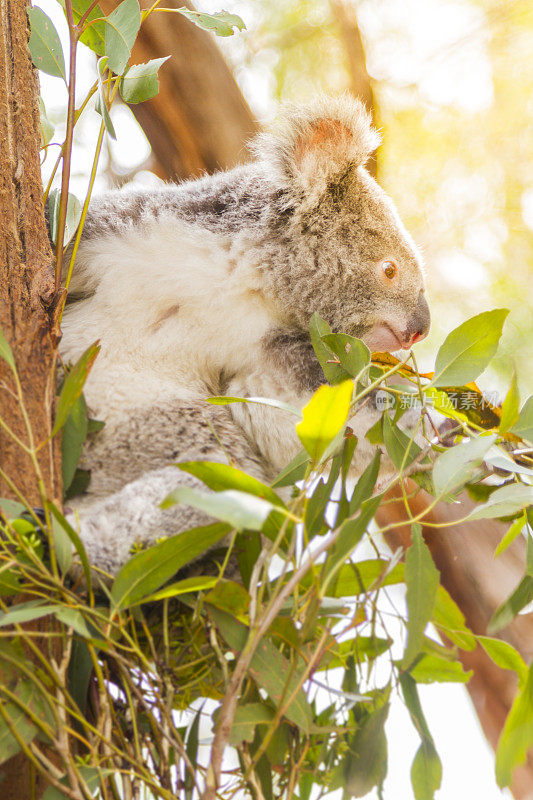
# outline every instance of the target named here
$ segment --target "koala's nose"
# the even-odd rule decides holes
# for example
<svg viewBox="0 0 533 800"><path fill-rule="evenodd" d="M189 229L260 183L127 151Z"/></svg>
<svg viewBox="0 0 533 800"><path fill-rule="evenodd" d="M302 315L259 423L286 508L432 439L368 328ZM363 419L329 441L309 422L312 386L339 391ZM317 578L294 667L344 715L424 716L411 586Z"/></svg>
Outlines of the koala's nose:
<svg viewBox="0 0 533 800"><path fill-rule="evenodd" d="M428 305L425 296L423 289L419 295L416 307L408 322L407 328L405 332L404 345L407 350L417 342L425 338L429 332L431 319Z"/></svg>

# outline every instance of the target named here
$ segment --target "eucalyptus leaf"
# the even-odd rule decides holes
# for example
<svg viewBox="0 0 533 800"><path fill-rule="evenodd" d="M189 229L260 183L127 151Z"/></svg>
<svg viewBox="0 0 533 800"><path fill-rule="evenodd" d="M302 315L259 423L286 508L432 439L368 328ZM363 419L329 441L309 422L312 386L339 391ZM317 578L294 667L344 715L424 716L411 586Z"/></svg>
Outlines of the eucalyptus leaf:
<svg viewBox="0 0 533 800"><path fill-rule="evenodd" d="M39 97L40 130L41 132L41 144L43 147L49 144L53 136L55 128L48 118L46 112L44 103L41 97Z"/></svg>
<svg viewBox="0 0 533 800"><path fill-rule="evenodd" d="M521 655L512 645L505 641L484 636L477 636L476 638L492 661L498 666L503 669L511 670L517 674L521 685L523 685L527 679L528 671L527 665Z"/></svg>
<svg viewBox="0 0 533 800"><path fill-rule="evenodd" d="M533 576L525 575L511 594L495 611L487 627L487 632L491 634L496 633L508 625L523 608L533 601Z"/></svg>
<svg viewBox="0 0 533 800"><path fill-rule="evenodd" d="M310 328L310 337L315 353L324 373L326 379L331 385L335 385L344 381L352 377L348 371L342 367L337 356L333 352L324 342L324 337L331 333L331 329L327 322L320 317L317 313L314 313L311 319Z"/></svg>
<svg viewBox="0 0 533 800"><path fill-rule="evenodd" d="M533 745L533 663L529 668L527 677L517 694L506 720L497 746L496 757L496 776L499 787L507 786L511 783L513 770L525 761L528 751Z"/></svg>
<svg viewBox="0 0 533 800"><path fill-rule="evenodd" d="M247 28L240 16L223 11L211 13L205 13L183 7L178 9L180 13L196 25L205 30L214 32L217 36L226 37L234 35L234 29L241 31Z"/></svg>
<svg viewBox="0 0 533 800"><path fill-rule="evenodd" d="M476 640L474 636L466 625L464 614L443 586L439 585L437 592L433 614L431 620L436 627L451 641L463 650L470 651L474 650L476 646Z"/></svg>
<svg viewBox="0 0 533 800"><path fill-rule="evenodd" d="M300 410L290 404L280 401L274 399L258 397L246 397L246 398L230 396L213 396L205 399L207 402L213 405L227 405L235 403L245 403L262 405L278 409L289 413L298 417L301 417Z"/></svg>
<svg viewBox="0 0 533 800"><path fill-rule="evenodd" d="M152 98L158 94L159 90L159 85L158 72L163 63L168 60L169 56L161 58L153 59L146 63L131 66L127 71L120 81L119 87L122 98L126 103L135 104L140 103Z"/></svg>
<svg viewBox="0 0 533 800"><path fill-rule="evenodd" d="M414 666L409 670L412 677L417 683L430 684L437 682L452 682L465 683L469 681L473 674L472 670L465 672L460 661L452 661L434 654L424 653Z"/></svg>
<svg viewBox="0 0 533 800"><path fill-rule="evenodd" d="M533 504L533 486L529 486L521 483L515 483L501 487L491 494L487 502L474 508L467 518L469 520L504 517L515 514Z"/></svg>
<svg viewBox="0 0 533 800"><path fill-rule="evenodd" d="M349 380L335 386L324 385L319 387L309 402L302 411L302 421L296 425L296 431L300 440L313 460L317 461L338 433L342 430L346 423L350 408L353 391L353 382Z"/></svg>
<svg viewBox="0 0 533 800"><path fill-rule="evenodd" d="M10 345L5 337L1 328L0 329L0 357L4 359L8 365L9 365L13 372L16 372L16 367L14 358L12 350Z"/></svg>
<svg viewBox="0 0 533 800"><path fill-rule="evenodd" d="M57 406L54 426L52 432L52 436L56 435L59 430L63 427L74 405L82 393L84 384L98 354L100 350L100 345L96 342L88 347L80 357L76 363L69 371L64 381L60 394Z"/></svg>
<svg viewBox="0 0 533 800"><path fill-rule="evenodd" d="M67 206L63 239L63 247L66 247L74 235L81 219L82 207L78 198L74 194L68 193ZM48 211L50 234L53 242L57 245L59 218L61 198L61 190L55 189L49 193L48 200Z"/></svg>
<svg viewBox="0 0 533 800"><path fill-rule="evenodd" d="M138 0L125 0L104 20L106 25L105 36L105 54L108 58L108 68L118 75L122 75L126 69L141 22L141 15Z"/></svg>
<svg viewBox="0 0 533 800"><path fill-rule="evenodd" d="M135 555L121 568L112 585L111 595L115 608L124 608L137 603L144 598L151 595L184 566L195 559L223 538L230 530L229 526L221 523L194 528L178 534L151 547Z"/></svg>
<svg viewBox="0 0 533 800"><path fill-rule="evenodd" d="M276 508L280 511L284 511L265 499L237 490L230 490L211 493L206 493L187 487L180 487L170 493L161 504L160 508L165 509L179 503L189 505L199 509L209 515L229 524L238 531L246 529L260 531L270 513Z"/></svg>
<svg viewBox="0 0 533 800"><path fill-rule="evenodd" d="M341 365L351 377L355 378L370 362L371 355L369 349L360 339L346 334L327 334L322 336L322 340L338 358Z"/></svg>
<svg viewBox="0 0 533 800"><path fill-rule="evenodd" d="M517 380L516 371L513 374L510 387L502 405L501 418L499 428L500 433L504 433L511 429L517 422L519 418L520 408L520 397Z"/></svg>
<svg viewBox="0 0 533 800"><path fill-rule="evenodd" d="M198 461L176 463L179 469L198 478L213 491L217 492L229 489L234 489L262 498L275 505L285 508L285 504L272 488L250 475L230 465L218 462Z"/></svg>
<svg viewBox="0 0 533 800"><path fill-rule="evenodd" d="M65 62L60 39L56 29L51 20L39 7L31 7L27 10L31 30L29 48L33 62L37 68L50 75L61 78L66 82Z"/></svg>
<svg viewBox="0 0 533 800"><path fill-rule="evenodd" d="M302 688L298 687L300 675L305 670L305 663L302 658L295 669L291 669L290 663L265 636L259 643L251 660L248 671L258 686L264 689L278 708L285 698L293 698L284 712L286 717L305 732L309 733L312 720L311 707ZM246 645L249 633L248 628L225 612L210 606L210 612L222 636L233 651L240 653Z"/></svg>
<svg viewBox="0 0 533 800"><path fill-rule="evenodd" d="M533 442L533 394L527 400L521 410L517 422L511 427L511 432L524 439Z"/></svg>
<svg viewBox="0 0 533 800"><path fill-rule="evenodd" d="M398 470L404 469L412 463L416 457L420 455L421 449L412 438L399 428L397 424L393 423L388 412L383 413L383 439L389 455L393 463Z"/></svg>
<svg viewBox="0 0 533 800"><path fill-rule="evenodd" d="M108 57L104 56L98 60L97 64L98 76L98 93L95 105L95 109L102 117L105 129L111 138L116 140L116 132L108 110L103 81L103 76L105 71L108 66Z"/></svg>
<svg viewBox="0 0 533 800"><path fill-rule="evenodd" d="M496 435L474 437L468 441L447 449L435 460L433 468L433 481L436 494L440 496L462 489L465 483L471 479L482 462L485 455L497 439Z"/></svg>
<svg viewBox="0 0 533 800"><path fill-rule="evenodd" d="M433 386L458 386L472 382L485 370L496 352L501 335L504 322L509 312L509 309L496 309L476 315L463 323L449 334L438 351L434 371Z"/></svg>
<svg viewBox="0 0 533 800"><path fill-rule="evenodd" d="M420 525L412 524L412 545L407 551L405 561L405 582L407 587L406 598L408 611L407 636L407 642L402 662L404 668L408 668L422 648L424 630L433 615L439 583L439 573L435 566L429 550L423 539Z"/></svg>

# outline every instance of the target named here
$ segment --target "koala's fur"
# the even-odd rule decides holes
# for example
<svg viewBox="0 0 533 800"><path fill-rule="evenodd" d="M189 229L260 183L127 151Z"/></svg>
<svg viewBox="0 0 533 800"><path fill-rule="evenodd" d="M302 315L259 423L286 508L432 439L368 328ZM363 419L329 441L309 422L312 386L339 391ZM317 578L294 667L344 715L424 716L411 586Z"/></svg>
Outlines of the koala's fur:
<svg viewBox="0 0 533 800"><path fill-rule="evenodd" d="M321 98L308 108L289 110L276 131L255 140L255 161L230 171L155 190L112 192L92 202L77 257L63 329L63 357L74 361L92 341L100 338L102 349L86 385L86 400L95 417L107 421L104 429L87 448L86 463L93 473L88 495L79 499L80 532L92 561L112 574L125 562L134 541L148 542L208 521L199 511L182 506L162 512L157 505L176 486L201 484L168 464L195 459L231 461L268 482L300 449L291 415L257 405L208 406L204 398L217 394L274 397L302 407L324 378L311 346L307 328L315 310L336 330L362 337L372 349L395 349L428 331L429 317L419 254L388 197L363 167L379 140L360 102L347 97ZM360 438L355 464L361 470L370 451L362 435L377 418L366 408L353 418ZM391 258L399 267L396 281L388 284L379 262Z"/></svg>

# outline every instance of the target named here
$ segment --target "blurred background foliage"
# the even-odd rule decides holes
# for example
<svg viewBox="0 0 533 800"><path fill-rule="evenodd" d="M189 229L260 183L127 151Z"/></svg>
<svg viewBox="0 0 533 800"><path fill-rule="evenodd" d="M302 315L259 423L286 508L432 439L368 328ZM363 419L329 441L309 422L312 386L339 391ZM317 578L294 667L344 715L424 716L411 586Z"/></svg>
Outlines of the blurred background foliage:
<svg viewBox="0 0 533 800"><path fill-rule="evenodd" d="M416 349L424 368L445 334L467 317L491 307L508 306L511 312L493 373L482 378L482 388L506 391L514 366L517 370L523 395L533 390L533 376L529 367L533 317L533 57L533 4L526 0L345 0L343 6L335 0L226 0L227 10L242 15L248 31L220 43L251 108L264 123L273 118L278 100L304 102L319 91L338 92L354 86L339 13L348 11L358 20L373 91L376 122L384 135L377 161L378 179L394 198L401 216L425 254L433 323L431 337ZM150 171L150 146L128 108L119 106L112 111L119 144L111 143L101 164L97 190L129 181L150 185L158 180ZM88 115L86 124L77 128L74 183L86 184L84 151L94 142L94 116ZM60 120L66 98L53 77L42 89L49 115ZM94 79L93 55L86 50L79 70L81 90ZM218 0L203 0L201 10L218 10ZM50 0L38 2L50 14Z"/></svg>

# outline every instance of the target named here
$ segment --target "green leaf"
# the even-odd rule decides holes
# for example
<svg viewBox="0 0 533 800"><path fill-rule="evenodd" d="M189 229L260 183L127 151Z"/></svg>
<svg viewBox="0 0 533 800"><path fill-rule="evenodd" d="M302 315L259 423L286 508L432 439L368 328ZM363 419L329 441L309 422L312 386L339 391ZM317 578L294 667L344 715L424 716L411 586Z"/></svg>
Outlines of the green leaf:
<svg viewBox="0 0 533 800"><path fill-rule="evenodd" d="M98 3L90 12L84 24L84 30L79 40L99 56L104 54L105 48L105 23L102 18L105 16ZM72 5L74 23L78 24L81 18L85 13L91 4L92 0L73 0ZM66 14L65 4L65 0L59 0L60 3Z"/></svg>
<svg viewBox="0 0 533 800"><path fill-rule="evenodd" d="M433 800L434 793L440 786L442 775L442 766L425 719L420 702L416 683L410 673L402 671L399 675L399 681L405 702L413 723L422 740L422 744L414 759L411 771L411 780L415 797L415 800Z"/></svg>
<svg viewBox="0 0 533 800"><path fill-rule="evenodd" d="M205 399L207 402L213 405L227 405L235 403L257 404L278 409L292 414L298 417L301 417L300 410L290 404L269 398L254 397L217 396L213 396Z"/></svg>
<svg viewBox="0 0 533 800"><path fill-rule="evenodd" d="M75 195L68 193L67 208L65 226L63 240L63 247L66 247L74 235L81 219L82 207L80 202ZM57 245L58 226L61 197L61 190L55 189L50 192L48 199L48 207L50 234L53 242Z"/></svg>
<svg viewBox="0 0 533 800"><path fill-rule="evenodd" d="M497 746L496 759L496 777L499 787L508 786L511 782L513 770L525 761L528 751L533 745L533 663L529 668L527 677L522 688L517 694L507 718Z"/></svg>
<svg viewBox="0 0 533 800"><path fill-rule="evenodd" d="M55 128L46 115L46 111L44 103L41 97L39 97L40 128L41 134L41 145L44 147L50 142L53 136Z"/></svg>
<svg viewBox="0 0 533 800"><path fill-rule="evenodd" d="M230 580L221 579L205 597L205 602L221 610L246 623L250 600L250 596L247 590L240 584Z"/></svg>
<svg viewBox="0 0 533 800"><path fill-rule="evenodd" d="M343 776L342 788L353 797L363 797L369 793L372 788L382 783L386 776L388 755L387 750L387 742L384 727L389 708L388 702L367 714L359 724L351 741L342 766Z"/></svg>
<svg viewBox="0 0 533 800"><path fill-rule="evenodd" d="M411 770L411 779L415 800L433 800L435 793L440 787L442 779L442 765L438 754L432 741L424 739L421 744L414 758Z"/></svg>
<svg viewBox="0 0 533 800"><path fill-rule="evenodd" d="M346 423L350 408L353 391L353 382L349 380L335 386L322 385L315 393L309 402L302 410L302 421L296 425L296 431L300 440L313 460L317 461L337 434L342 430Z"/></svg>
<svg viewBox="0 0 533 800"><path fill-rule="evenodd" d="M518 420L511 429L511 432L524 439L533 442L533 394L527 400L521 410Z"/></svg>
<svg viewBox="0 0 533 800"><path fill-rule="evenodd" d="M62 528L74 546L79 557L83 570L86 583L90 592L92 583L91 572L86 552L80 538L76 532L53 502L48 501L47 506L50 512L53 516L60 524Z"/></svg>
<svg viewBox="0 0 533 800"><path fill-rule="evenodd" d="M185 594L195 593L204 590L213 588L219 580L216 576L196 576L178 581L169 585L155 593L143 597L134 603L129 604L130 607L144 603L155 602Z"/></svg>
<svg viewBox="0 0 533 800"><path fill-rule="evenodd" d="M72 562L72 544L70 538L62 524L56 517L52 517L52 536L54 545L54 549L58 565L62 575L67 574Z"/></svg>
<svg viewBox="0 0 533 800"><path fill-rule="evenodd" d="M246 26L240 16L223 11L208 14L185 8L179 8L178 11L197 26L205 30L214 32L218 36L224 37L233 36L235 27L239 31L245 30Z"/></svg>
<svg viewBox="0 0 533 800"><path fill-rule="evenodd" d="M303 448L295 457L278 475L272 484L272 488L280 488L293 485L304 478L310 461L308 453Z"/></svg>
<svg viewBox="0 0 533 800"><path fill-rule="evenodd" d="M88 624L83 615L79 610L73 608L62 606L56 606L55 614L56 618L66 626L73 629L76 633L84 639L101 639L101 636L93 626Z"/></svg>
<svg viewBox="0 0 533 800"><path fill-rule="evenodd" d="M310 329L310 337L315 353L324 373L326 380L332 385L338 384L351 378L350 373L345 370L338 362L338 358L333 352L324 342L323 337L331 333L331 327L315 312L311 318Z"/></svg>
<svg viewBox="0 0 533 800"><path fill-rule="evenodd" d="M0 357L4 359L11 368L13 372L16 372L16 367L14 358L12 350L8 342L5 337L1 328L0 329Z"/></svg>
<svg viewBox="0 0 533 800"><path fill-rule="evenodd" d="M99 767L86 766L82 766L78 768L88 788L95 796L96 790L100 787L102 779L111 774L112 770ZM42 800L69 800L69 795L50 785L42 796ZM68 776L66 775L60 780L67 788L70 782Z"/></svg>
<svg viewBox="0 0 533 800"><path fill-rule="evenodd" d="M487 633L495 633L507 626L526 605L533 601L533 576L525 575L512 593L496 610L487 627Z"/></svg>
<svg viewBox="0 0 533 800"><path fill-rule="evenodd" d="M71 485L75 476L77 467L82 454L82 448L87 436L88 425L87 420L87 413L85 401L82 394L74 402L65 422L61 439L62 465L63 489L65 494Z"/></svg>
<svg viewBox="0 0 533 800"><path fill-rule="evenodd" d="M203 461L180 462L175 465L181 470L196 477L215 492L231 489L235 489L262 498L275 505L285 508L285 504L272 488L250 475L232 466L223 463Z"/></svg>
<svg viewBox="0 0 533 800"><path fill-rule="evenodd" d="M487 452L497 439L496 435L474 437L468 441L447 449L435 460L433 468L433 481L437 496L446 495L463 488L464 484L472 478Z"/></svg>
<svg viewBox="0 0 533 800"><path fill-rule="evenodd" d="M236 746L240 745L242 741L252 742L255 735L255 730L257 725L272 723L275 713L272 709L261 703L252 703L244 705L238 706L234 717L229 741L230 745Z"/></svg>
<svg viewBox="0 0 533 800"><path fill-rule="evenodd" d="M504 433L511 429L517 422L519 418L520 402L520 398L516 374L514 371L513 374L510 387L502 405L501 418L499 428L500 433Z"/></svg>
<svg viewBox="0 0 533 800"><path fill-rule="evenodd" d="M420 525L414 524L412 528L412 545L407 551L405 561L406 600L408 609L407 642L402 662L404 668L408 668L422 648L424 630L433 615L439 583L439 573L435 566L429 550L423 539Z"/></svg>
<svg viewBox="0 0 533 800"><path fill-rule="evenodd" d="M496 557L502 554L522 532L526 525L527 521L525 511L524 514L514 521L509 528L496 548L494 555Z"/></svg>
<svg viewBox="0 0 533 800"><path fill-rule="evenodd" d="M33 62L37 68L50 75L62 78L66 83L66 74L64 56L59 36L50 18L39 7L30 7L27 12L31 28L29 47Z"/></svg>
<svg viewBox="0 0 533 800"><path fill-rule="evenodd" d="M463 650L470 651L474 650L476 646L476 640L474 636L466 625L464 615L460 609L444 587L439 584L432 618L431 620L436 627L445 634L447 638Z"/></svg>
<svg viewBox="0 0 533 800"><path fill-rule="evenodd" d="M338 358L343 369L354 379L370 362L371 357L369 349L361 340L346 334L327 334L322 336L322 340L327 346Z"/></svg>
<svg viewBox="0 0 533 800"><path fill-rule="evenodd" d="M279 506L275 506L267 500L236 490L230 490L213 493L206 493L187 487L179 487L168 495L160 505L163 510L176 504L181 503L195 507L209 515L229 524L238 531L246 529L260 531L270 513L275 509L285 512Z"/></svg>
<svg viewBox="0 0 533 800"><path fill-rule="evenodd" d="M66 422L72 408L80 396L87 377L100 350L99 343L94 343L87 348L75 365L71 368L66 377L62 387L58 402L52 436L56 435Z"/></svg>
<svg viewBox="0 0 533 800"><path fill-rule="evenodd" d="M136 104L152 98L158 94L159 90L158 70L162 65L170 56L161 58L153 59L146 63L131 66L123 77L121 78L119 86L121 95L124 101L131 104Z"/></svg>
<svg viewBox="0 0 533 800"><path fill-rule="evenodd" d="M20 745L11 732L10 727L5 717L10 721L12 727L16 729L18 736L27 744L33 740L38 731L37 727L28 716L23 708L14 702L2 699L0 704L2 711L0 715L0 763L3 763L20 750ZM12 690L16 695L20 702L26 706L39 718L53 726L53 717L44 697L33 681L24 678L18 682Z"/></svg>
<svg viewBox="0 0 533 800"><path fill-rule="evenodd" d="M525 683L528 673L528 667L524 660L518 651L507 642L501 640L483 636L477 636L476 638L486 652L490 659L498 666L503 669L511 670L517 674L521 686Z"/></svg>
<svg viewBox="0 0 533 800"><path fill-rule="evenodd" d="M388 453L391 460L398 470L403 469L410 465L413 461L421 452L421 448L416 444L412 438L405 433L395 424L391 420L389 415L386 411L383 415L383 439Z"/></svg>
<svg viewBox="0 0 533 800"><path fill-rule="evenodd" d="M105 20L106 27L105 34L105 54L108 58L108 66L116 75L122 75L126 69L141 22L141 15L138 0L124 0Z"/></svg>
<svg viewBox="0 0 533 800"><path fill-rule="evenodd" d="M199 739L199 728L204 706L203 702L196 713L192 723L189 728L186 743L186 753L191 764L195 765L197 762ZM194 775L187 769L185 775L185 796L186 800L191 800L195 786Z"/></svg>
<svg viewBox="0 0 533 800"><path fill-rule="evenodd" d="M328 553L324 566L320 590L320 596L322 597L328 594L328 587L332 579L360 541L382 500L382 496L378 495L363 502L359 515L354 519L348 519L344 521L340 528L337 539Z"/></svg>
<svg viewBox="0 0 533 800"><path fill-rule="evenodd" d="M427 684L438 682L454 682L465 683L469 681L473 674L472 670L465 672L462 665L459 661L452 661L434 654L429 654L425 653L409 671L414 680L418 683Z"/></svg>
<svg viewBox="0 0 533 800"><path fill-rule="evenodd" d="M379 472L381 453L377 448L372 459L358 480L349 503L349 514L354 515L364 501L368 499L373 493Z"/></svg>
<svg viewBox="0 0 533 800"><path fill-rule="evenodd" d="M196 558L229 533L229 526L221 523L194 528L178 534L151 547L133 556L121 569L116 577L111 590L111 597L116 608L124 608L136 603L154 592L184 566Z"/></svg>
<svg viewBox="0 0 533 800"><path fill-rule="evenodd" d="M391 571L390 563L381 559L373 559L342 565L326 594L331 597L350 597L369 592L378 585L382 586L399 584L404 581L404 563L396 564ZM303 579L302 586L307 586L311 578Z"/></svg>
<svg viewBox="0 0 533 800"><path fill-rule="evenodd" d="M50 604L44 605L35 605L33 601L12 606L9 611L0 613L0 627L3 627L32 621L54 613L59 606Z"/></svg>
<svg viewBox="0 0 533 800"><path fill-rule="evenodd" d="M108 110L104 87L103 80L103 76L108 64L108 57L104 56L99 59L97 63L98 81L98 93L95 105L95 109L101 116L106 130L108 134L112 139L116 140L116 132Z"/></svg>
<svg viewBox="0 0 533 800"><path fill-rule="evenodd" d="M504 321L509 313L509 309L496 309L476 315L460 325L449 334L438 351L434 371L433 386L457 386L474 381L486 368L496 352L501 335Z"/></svg>
<svg viewBox="0 0 533 800"><path fill-rule="evenodd" d="M500 488L491 494L487 502L473 509L466 519L470 520L503 517L515 514L533 504L533 486L529 486L519 483L514 483Z"/></svg>
<svg viewBox="0 0 533 800"><path fill-rule="evenodd" d="M299 677L305 668L305 664L301 658L293 670L290 663L274 646L267 638L263 637L259 643L250 663L249 672L256 683L265 690L277 707L284 703L284 698L294 697L285 711L285 716L308 734L312 723L312 711L302 688L296 689L299 682ZM248 637L248 628L243 624L219 609L210 606L209 610L222 636L233 651L240 653L245 647Z"/></svg>

